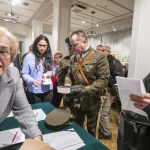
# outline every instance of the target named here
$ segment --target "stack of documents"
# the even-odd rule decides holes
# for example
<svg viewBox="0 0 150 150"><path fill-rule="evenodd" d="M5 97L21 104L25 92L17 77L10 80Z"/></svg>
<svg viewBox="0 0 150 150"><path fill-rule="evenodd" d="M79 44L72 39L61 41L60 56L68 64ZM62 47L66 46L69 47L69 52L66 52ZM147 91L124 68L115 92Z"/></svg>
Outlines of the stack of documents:
<svg viewBox="0 0 150 150"><path fill-rule="evenodd" d="M0 148L1 148L13 145L19 143L23 142L25 140L25 136L20 129L21 128L16 128L14 129L2 131L0 133Z"/></svg>
<svg viewBox="0 0 150 150"><path fill-rule="evenodd" d="M83 140L80 138L76 132L72 132L68 130L74 130L73 128L65 131L62 131L54 133L47 134L43 135L43 141L48 143L49 145L57 150L74 150L79 149L79 148L84 146L85 145Z"/></svg>
<svg viewBox="0 0 150 150"><path fill-rule="evenodd" d="M45 120L46 116L46 115L43 111L42 109L37 109L33 110L33 112L35 116L37 121ZM12 110L9 115L8 114L7 118L12 117L14 116L12 112Z"/></svg>

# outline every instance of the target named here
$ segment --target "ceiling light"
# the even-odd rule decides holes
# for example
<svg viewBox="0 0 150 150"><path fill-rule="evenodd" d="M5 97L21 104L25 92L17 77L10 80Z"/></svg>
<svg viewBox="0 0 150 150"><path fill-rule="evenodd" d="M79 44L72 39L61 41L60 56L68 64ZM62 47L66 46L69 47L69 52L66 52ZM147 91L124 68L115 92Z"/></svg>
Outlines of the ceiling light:
<svg viewBox="0 0 150 150"><path fill-rule="evenodd" d="M20 23L22 21L19 19L19 16L17 14L15 14L12 12L12 6L13 4L11 5L11 11L10 12L6 12L5 15L2 17L4 21L10 21L11 23ZM13 3L13 2L12 2Z"/></svg>
<svg viewBox="0 0 150 150"><path fill-rule="evenodd" d="M12 2L13 7L15 4L15 2Z"/></svg>
<svg viewBox="0 0 150 150"><path fill-rule="evenodd" d="M84 20L83 18L82 23L85 23L85 19Z"/></svg>
<svg viewBox="0 0 150 150"><path fill-rule="evenodd" d="M99 24L95 25L98 27L99 27Z"/></svg>
<svg viewBox="0 0 150 150"><path fill-rule="evenodd" d="M115 32L116 30L116 29L113 25L112 27L114 30Z"/></svg>
<svg viewBox="0 0 150 150"><path fill-rule="evenodd" d="M92 13L92 30L91 31L86 33L86 36L89 37L93 38L97 37L97 35L93 30L93 14L95 14L95 11L90 12Z"/></svg>

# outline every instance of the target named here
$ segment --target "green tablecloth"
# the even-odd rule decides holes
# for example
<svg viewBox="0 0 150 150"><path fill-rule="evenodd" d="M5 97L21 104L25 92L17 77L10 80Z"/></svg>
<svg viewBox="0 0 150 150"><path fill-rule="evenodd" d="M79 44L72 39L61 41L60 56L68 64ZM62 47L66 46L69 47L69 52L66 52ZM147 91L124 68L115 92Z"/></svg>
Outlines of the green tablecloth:
<svg viewBox="0 0 150 150"><path fill-rule="evenodd" d="M74 124L65 127L66 129L73 128L75 129L78 134L84 142L86 145L83 147L78 150L108 150L108 148L106 147L96 139L92 136L86 131L77 124L76 123L72 123ZM0 124L0 131L11 129L19 127L18 122L13 118L15 117L10 117L12 118L7 118L1 123ZM49 103L47 102L43 102L45 103L39 103L31 105L33 110L41 108L45 113L46 114L47 114L52 111L55 107ZM38 124L39 127L42 132L42 134L52 133L57 131L59 130L51 130L47 129L44 125L44 121L39 121ZM18 150L22 144L18 144L8 147L2 149L4 150Z"/></svg>

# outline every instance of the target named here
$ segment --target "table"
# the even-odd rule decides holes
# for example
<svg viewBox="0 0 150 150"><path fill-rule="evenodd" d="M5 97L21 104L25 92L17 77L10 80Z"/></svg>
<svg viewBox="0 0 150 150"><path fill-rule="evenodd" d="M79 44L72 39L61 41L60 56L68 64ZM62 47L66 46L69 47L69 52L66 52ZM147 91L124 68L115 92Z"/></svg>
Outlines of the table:
<svg viewBox="0 0 150 150"><path fill-rule="evenodd" d="M73 124L70 125L65 127L65 129L67 129L74 128L78 134L84 142L86 145L78 150L110 150L106 147L91 135L77 124L74 121ZM7 118L2 122L0 124L0 131L2 131L19 127L19 126L18 122L13 118L15 117L10 117L12 118ZM56 108L48 102L42 102L44 103L39 103L31 105L32 109L37 109L41 108L45 113L46 115L50 112ZM38 125L43 135L44 134L52 133L58 131L60 130L50 130L45 127L44 123L45 121L43 120L38 122ZM3 150L18 150L22 144L17 144L12 146L1 149Z"/></svg>

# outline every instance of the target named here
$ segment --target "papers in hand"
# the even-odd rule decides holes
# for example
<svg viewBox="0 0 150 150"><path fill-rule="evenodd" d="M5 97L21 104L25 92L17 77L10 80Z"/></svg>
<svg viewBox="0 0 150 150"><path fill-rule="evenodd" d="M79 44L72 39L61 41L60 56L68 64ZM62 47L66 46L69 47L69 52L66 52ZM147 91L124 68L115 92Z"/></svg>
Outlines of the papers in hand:
<svg viewBox="0 0 150 150"><path fill-rule="evenodd" d="M60 131L61 132L52 133L43 135L43 141L48 143L49 145L57 150L74 150L79 148L85 145L83 142L83 141L78 135L76 132ZM73 128L69 130L74 130Z"/></svg>
<svg viewBox="0 0 150 150"><path fill-rule="evenodd" d="M130 95L132 94L137 95L143 98L142 93L146 93L144 85L142 80L134 79L120 77L116 77L118 86L119 94L122 105L122 108L125 110L127 110L135 112L141 115L147 116L147 114L142 110L135 107L134 107L133 103L135 103L130 100Z"/></svg>
<svg viewBox="0 0 150 150"><path fill-rule="evenodd" d="M20 129L21 128L16 128L14 129L2 131L0 133L0 148L8 146L19 143L23 142L25 140L25 136Z"/></svg>
<svg viewBox="0 0 150 150"><path fill-rule="evenodd" d="M37 109L33 110L33 112L35 116L37 121L45 120L46 116L46 115L43 111L42 109ZM7 118L12 117L14 116L12 112L12 110L9 115L8 114Z"/></svg>

